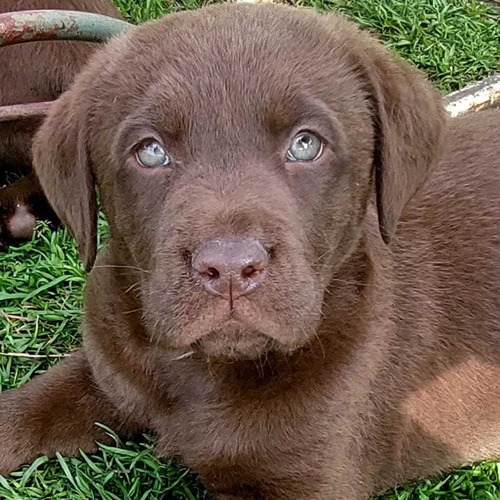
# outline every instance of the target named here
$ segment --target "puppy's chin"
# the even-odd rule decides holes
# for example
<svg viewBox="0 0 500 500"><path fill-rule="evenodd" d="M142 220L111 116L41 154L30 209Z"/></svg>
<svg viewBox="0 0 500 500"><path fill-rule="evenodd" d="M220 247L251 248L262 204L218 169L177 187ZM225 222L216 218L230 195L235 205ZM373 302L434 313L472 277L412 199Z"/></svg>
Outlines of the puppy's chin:
<svg viewBox="0 0 500 500"><path fill-rule="evenodd" d="M210 358L232 361L237 360L247 360L256 359L273 349L275 342L268 336L236 321L229 321L226 324L204 336L195 343L194 348Z"/></svg>

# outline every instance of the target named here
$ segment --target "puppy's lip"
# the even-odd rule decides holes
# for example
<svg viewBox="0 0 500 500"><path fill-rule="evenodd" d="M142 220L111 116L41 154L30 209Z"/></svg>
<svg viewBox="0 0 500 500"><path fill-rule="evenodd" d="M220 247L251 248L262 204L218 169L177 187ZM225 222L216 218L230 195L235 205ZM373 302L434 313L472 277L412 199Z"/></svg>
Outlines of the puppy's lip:
<svg viewBox="0 0 500 500"><path fill-rule="evenodd" d="M225 338L233 340L245 337L249 339L251 338L264 337L270 341L273 340L271 336L260 330L251 322L242 317L240 317L234 311L226 315L219 321L215 323L208 328L198 332L196 336L190 339L189 347L194 347L199 346L199 344L208 340L213 340L217 338Z"/></svg>
<svg viewBox="0 0 500 500"><path fill-rule="evenodd" d="M261 355L270 349L273 344L273 339L264 333L252 329L243 324L244 328L241 329L242 323L231 321L218 330L214 330L203 336L192 346L193 351L199 351L210 357L219 358L254 358ZM231 329L232 324L237 328Z"/></svg>

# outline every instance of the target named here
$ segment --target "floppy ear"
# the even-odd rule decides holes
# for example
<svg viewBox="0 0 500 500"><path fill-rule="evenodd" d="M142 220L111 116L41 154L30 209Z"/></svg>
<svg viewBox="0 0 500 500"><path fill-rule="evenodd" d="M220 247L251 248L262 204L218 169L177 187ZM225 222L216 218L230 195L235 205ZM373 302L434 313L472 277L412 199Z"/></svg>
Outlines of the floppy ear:
<svg viewBox="0 0 500 500"><path fill-rule="evenodd" d="M87 116L88 112L84 97L80 95L78 89L74 87L58 99L53 105L46 119L36 135L33 144L33 164L35 172L48 199L55 212L76 239L80 256L87 272L91 270L96 257L97 247L97 204L95 183L87 147Z"/></svg>
<svg viewBox="0 0 500 500"><path fill-rule="evenodd" d="M439 158L445 121L445 112L439 94L420 71L389 51L365 33L360 33L356 54L362 65L362 72L366 82L373 107L373 121L375 133L375 142L373 163L375 176L377 207L380 231L384 240L387 244L395 232L397 223L406 204L424 183Z"/></svg>

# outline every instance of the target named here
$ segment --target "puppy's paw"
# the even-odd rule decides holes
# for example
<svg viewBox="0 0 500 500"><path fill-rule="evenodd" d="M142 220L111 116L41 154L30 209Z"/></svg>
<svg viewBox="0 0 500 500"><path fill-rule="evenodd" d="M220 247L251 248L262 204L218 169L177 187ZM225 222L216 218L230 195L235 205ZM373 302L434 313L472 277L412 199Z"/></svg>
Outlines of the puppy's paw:
<svg viewBox="0 0 500 500"><path fill-rule="evenodd" d="M31 172L9 184L0 187L0 251L2 246L5 250L10 245L30 239L36 226L37 220L44 220L48 221L52 229L56 229L59 224L59 220L46 199L42 191L38 181L33 172ZM0 185L2 181L0 178Z"/></svg>
<svg viewBox="0 0 500 500"><path fill-rule="evenodd" d="M28 205L19 203L12 207L6 208L0 206L0 251L7 251L9 246L13 244L22 242L31 238L36 226L37 220Z"/></svg>
<svg viewBox="0 0 500 500"><path fill-rule="evenodd" d="M5 476L19 469L27 460L23 460L19 457L14 448L15 444L7 439L3 445L0 454L0 476Z"/></svg>
<svg viewBox="0 0 500 500"><path fill-rule="evenodd" d="M36 226L36 218L31 212L29 207L25 204L18 203L10 215L6 219L5 223L7 231L11 238L15 240L25 240L31 237Z"/></svg>
<svg viewBox="0 0 500 500"><path fill-rule="evenodd" d="M13 391L9 391L0 395L0 475L6 475L20 468L23 464L28 462L33 456L33 449L34 443L31 436L31 432L29 428L23 420L20 406L16 400L12 396Z"/></svg>

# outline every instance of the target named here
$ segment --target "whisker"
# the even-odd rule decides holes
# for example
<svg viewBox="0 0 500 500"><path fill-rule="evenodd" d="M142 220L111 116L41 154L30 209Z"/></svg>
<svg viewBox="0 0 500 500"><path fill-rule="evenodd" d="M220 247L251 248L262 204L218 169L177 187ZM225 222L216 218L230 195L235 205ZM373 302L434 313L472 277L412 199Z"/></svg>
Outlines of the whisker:
<svg viewBox="0 0 500 500"><path fill-rule="evenodd" d="M149 274L154 274L150 271L139 267L134 266L122 265L118 265L107 264L103 265L97 265L93 267L96 268L118 268L129 269L143 272Z"/></svg>
<svg viewBox="0 0 500 500"><path fill-rule="evenodd" d="M143 308L141 307L138 308L121 312L121 314L125 315L132 314L138 312L143 311Z"/></svg>
<svg viewBox="0 0 500 500"><path fill-rule="evenodd" d="M189 351L169 360L170 361L175 361L184 359L190 357L194 354L194 351Z"/></svg>
<svg viewBox="0 0 500 500"><path fill-rule="evenodd" d="M139 282L135 282L137 283L134 283L127 288L124 293L127 294L133 290L137 287L138 287L142 284Z"/></svg>

